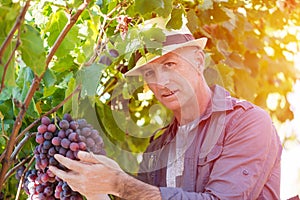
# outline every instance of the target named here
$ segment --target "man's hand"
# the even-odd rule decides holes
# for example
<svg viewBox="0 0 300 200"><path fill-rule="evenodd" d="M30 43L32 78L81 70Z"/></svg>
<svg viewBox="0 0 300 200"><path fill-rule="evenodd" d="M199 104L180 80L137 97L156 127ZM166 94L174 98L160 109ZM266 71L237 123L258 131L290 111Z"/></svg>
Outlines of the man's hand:
<svg viewBox="0 0 300 200"><path fill-rule="evenodd" d="M109 199L108 195L100 195L103 194L112 194L120 197L120 193L124 186L120 180L120 175L123 174L128 176L119 166L116 162L109 158L105 156L101 155L94 155L94 154L82 151L78 151L78 157L81 161L72 160L56 153L55 157L60 163L67 167L70 171L66 172L55 167L51 166L49 168L54 174L68 183L72 190L77 191L82 194L86 196L89 200L98 199Z"/></svg>
<svg viewBox="0 0 300 200"><path fill-rule="evenodd" d="M130 176L123 171L115 161L105 156L92 154L87 152L79 151L78 154L79 161L69 159L60 155L56 154L55 157L60 163L67 167L70 171L67 172L52 166L48 167L53 173L68 183L72 190L77 191L86 196L88 200L105 200L110 198L106 194L111 194L123 198L128 199L151 200L161 200L161 197L159 188L140 181Z"/></svg>

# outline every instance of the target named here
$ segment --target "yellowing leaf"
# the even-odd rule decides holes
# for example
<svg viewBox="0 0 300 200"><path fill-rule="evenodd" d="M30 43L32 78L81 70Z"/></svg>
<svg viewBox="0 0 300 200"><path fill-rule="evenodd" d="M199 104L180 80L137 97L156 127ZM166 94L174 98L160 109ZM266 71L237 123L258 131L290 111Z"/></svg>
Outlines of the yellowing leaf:
<svg viewBox="0 0 300 200"><path fill-rule="evenodd" d="M21 43L20 49L22 54L22 58L26 65L30 67L36 75L40 75L44 72L45 66L46 56L46 52L43 46L43 42L41 38L40 39L40 34L36 29L31 26L27 24L26 24L23 29L21 35L21 39L22 45Z"/></svg>

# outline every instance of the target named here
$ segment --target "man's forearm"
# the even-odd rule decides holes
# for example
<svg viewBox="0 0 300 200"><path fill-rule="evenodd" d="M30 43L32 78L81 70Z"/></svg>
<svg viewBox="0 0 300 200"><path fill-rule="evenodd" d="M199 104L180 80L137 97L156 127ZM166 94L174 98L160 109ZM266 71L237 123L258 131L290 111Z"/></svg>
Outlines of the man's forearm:
<svg viewBox="0 0 300 200"><path fill-rule="evenodd" d="M142 200L161 200L161 197L159 188L145 183L137 179L126 174L123 174L121 179L120 180L119 188L120 194L119 194L121 198L128 200L133 200L137 199Z"/></svg>

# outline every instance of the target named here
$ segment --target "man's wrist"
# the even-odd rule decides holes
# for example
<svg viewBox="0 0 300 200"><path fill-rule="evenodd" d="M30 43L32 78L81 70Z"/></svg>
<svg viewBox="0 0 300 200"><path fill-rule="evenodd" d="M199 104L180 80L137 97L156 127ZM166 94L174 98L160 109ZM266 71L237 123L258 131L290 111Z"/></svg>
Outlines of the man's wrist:
<svg viewBox="0 0 300 200"><path fill-rule="evenodd" d="M161 200L161 196L159 188L155 186L145 183L123 172L117 175L118 179L116 182L117 190L115 195L123 199L138 199L157 200Z"/></svg>

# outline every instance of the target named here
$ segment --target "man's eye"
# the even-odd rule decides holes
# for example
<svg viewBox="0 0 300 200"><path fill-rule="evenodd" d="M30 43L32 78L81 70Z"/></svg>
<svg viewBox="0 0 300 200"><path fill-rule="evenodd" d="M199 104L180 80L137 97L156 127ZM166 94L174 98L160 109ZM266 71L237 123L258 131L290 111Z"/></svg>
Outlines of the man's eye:
<svg viewBox="0 0 300 200"><path fill-rule="evenodd" d="M147 70L144 74L144 77L150 77L154 75L154 71L150 70L148 72Z"/></svg>
<svg viewBox="0 0 300 200"><path fill-rule="evenodd" d="M176 64L173 62L168 62L164 64L165 67L170 68L174 67Z"/></svg>

